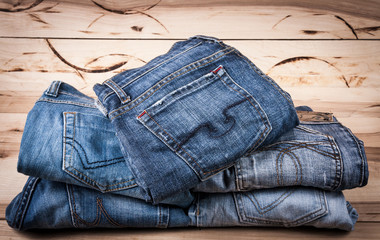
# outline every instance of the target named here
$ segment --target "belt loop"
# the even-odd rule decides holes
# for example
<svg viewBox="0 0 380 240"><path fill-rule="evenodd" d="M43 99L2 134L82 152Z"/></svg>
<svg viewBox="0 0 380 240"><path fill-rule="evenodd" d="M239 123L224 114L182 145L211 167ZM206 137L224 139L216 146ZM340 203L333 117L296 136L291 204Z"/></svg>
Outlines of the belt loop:
<svg viewBox="0 0 380 240"><path fill-rule="evenodd" d="M124 92L122 88L121 88L114 82L110 79L109 79L105 81L104 84L111 88L117 95L119 98L122 104L124 104L130 101L130 96L129 96Z"/></svg>
<svg viewBox="0 0 380 240"><path fill-rule="evenodd" d="M48 89L45 91L45 95L47 95L53 97L57 97L58 95L59 90L61 83L61 81L53 81L50 85Z"/></svg>

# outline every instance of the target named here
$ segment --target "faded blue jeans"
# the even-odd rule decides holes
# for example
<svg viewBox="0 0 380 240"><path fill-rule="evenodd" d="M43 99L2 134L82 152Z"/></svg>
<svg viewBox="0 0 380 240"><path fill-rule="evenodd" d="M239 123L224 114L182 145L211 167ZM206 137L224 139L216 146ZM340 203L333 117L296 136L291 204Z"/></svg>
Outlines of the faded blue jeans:
<svg viewBox="0 0 380 240"><path fill-rule="evenodd" d="M142 67L125 71L107 80L102 84L95 84L94 90L98 97L97 106L112 123L115 129L125 156L139 186L145 190L146 194L145 198L156 203L178 192L182 192L194 187L201 182L232 166L238 158L261 147L272 143L282 134L294 128L299 122L290 95L281 89L274 81L264 74L248 59L237 50L217 39L203 36L197 36L185 41L178 42L166 53L152 60Z"/></svg>
<svg viewBox="0 0 380 240"><path fill-rule="evenodd" d="M356 211L344 198L341 192L326 191L314 188L298 187L265 189L233 193L195 193L195 199L189 208L181 208L162 204L154 205L147 203L142 200L109 193L102 193L92 189L56 182L31 177L20 194L11 202L6 211L6 219L11 227L22 230L41 228L91 228L100 227L115 228L130 227L147 228L190 227L263 226L281 226L285 227L308 226L323 228L337 228L348 231L352 230L358 216Z"/></svg>
<svg viewBox="0 0 380 240"><path fill-rule="evenodd" d="M84 95L68 84L55 81L50 86L42 95L28 115L21 144L18 165L18 172L48 180L62 182L94 189L104 193L109 192L141 199L144 199L144 191L137 183L130 169L130 160L126 162L120 149L120 145L110 121L97 110L93 99ZM288 186L310 186L322 189L335 191L363 186L368 182L368 167L362 141L358 140L349 130L333 118L333 122L304 122L280 136L276 142L259 149L238 159L235 165L199 184L192 190L196 192L227 192L246 191L255 189ZM161 202L187 208L193 200L193 195L188 191L182 191ZM311 110L305 106L298 110ZM130 149L124 149L128 153Z"/></svg>

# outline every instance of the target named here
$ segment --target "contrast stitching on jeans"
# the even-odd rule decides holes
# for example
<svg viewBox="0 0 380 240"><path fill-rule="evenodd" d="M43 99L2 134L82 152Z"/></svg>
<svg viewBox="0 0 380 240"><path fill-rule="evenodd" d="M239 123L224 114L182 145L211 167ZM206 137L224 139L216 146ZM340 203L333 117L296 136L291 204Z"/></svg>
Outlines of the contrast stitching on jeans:
<svg viewBox="0 0 380 240"><path fill-rule="evenodd" d="M97 226L99 224L100 220L99 210L97 207L96 219L91 223L90 223L83 219L77 214L76 205L75 199L72 186L70 186L71 189L70 194L73 201L73 208L74 212L73 213L74 218L81 223L88 226Z"/></svg>
<svg viewBox="0 0 380 240"><path fill-rule="evenodd" d="M111 187L122 184L130 182L136 180L134 179L128 180L123 182L117 183L110 185L103 185L99 183L91 178L85 175L81 172L74 168L71 169L77 172L83 177L87 178L94 182L95 184L100 186L103 187ZM132 184L130 185L129 185L121 187L115 189L111 189L103 190L105 192L115 191L117 190L124 189L128 187L138 185L136 184ZM79 179L80 180L84 181L92 186L94 185L90 183L78 176L74 173L67 169L64 169L69 172L75 176L77 176ZM98 189L99 189L98 187L94 186L95 187Z"/></svg>
<svg viewBox="0 0 380 240"><path fill-rule="evenodd" d="M249 198L250 200L254 205L257 210L261 215L266 213L274 209L275 208L287 198L294 193L295 190L292 190L292 192L289 188L288 190L283 193L283 194L270 204L264 207L262 207L258 204L256 206L256 203L245 193L241 193L243 194ZM258 201L254 194L252 192L251 194L256 201L258 203ZM264 211L261 211L265 209L268 209ZM259 208L261 209L258 209Z"/></svg>
<svg viewBox="0 0 380 240"><path fill-rule="evenodd" d="M235 52L239 57L243 58L244 61L248 63L255 72L265 80L270 83L273 87L275 87L278 92L285 97L286 101L287 100L292 106L293 104L289 98L289 96L285 96L287 95L277 86L277 83L272 83L275 81L273 80L269 80L265 78L269 77L264 74L264 73L262 74L260 74L255 68L257 67L251 64L254 64L249 61L249 60L247 61L246 57L241 54L241 53L237 51ZM263 74L265 75L263 77Z"/></svg>
<svg viewBox="0 0 380 240"><path fill-rule="evenodd" d="M122 160L121 160L98 166L90 167L86 167L83 160L82 159L81 155L78 150L73 144L66 142L65 143L65 144L69 144L76 152L77 153L79 158L82 163L84 169L95 169L112 165L122 162L124 161ZM98 163L99 162L89 163L88 162L86 155L85 158L86 156L86 161L89 165ZM110 161L113 159L109 160L99 161L100 162L105 162Z"/></svg>
<svg viewBox="0 0 380 240"><path fill-rule="evenodd" d="M156 83L153 87L149 88L145 93L141 95L128 104L112 111L108 114L111 116L114 112L119 111L127 107L130 107L126 110L110 118L112 120L117 117L129 111L139 105L157 91L168 83L177 78L195 69L199 68L217 60L222 57L234 51L234 49L223 49L209 56L208 57L192 63L184 67L169 75L160 81ZM208 58L210 58L214 55L219 54L217 53L225 51L227 50L231 50L230 51L226 52L222 55L214 59L204 63L198 66L193 67L182 73L177 76L174 76L171 80L170 77L178 73L192 65L196 65L196 63L201 62ZM162 85L158 87L152 92L148 94L148 92L156 87L156 85L162 84ZM142 99L141 101L136 103L138 99ZM132 107L129 106L133 105Z"/></svg>
<svg viewBox="0 0 380 240"><path fill-rule="evenodd" d="M225 118L225 121L223 121L229 123L227 122L231 119L233 120L233 124L232 125L228 130L221 134L216 136L211 136L210 134L208 135L212 138L217 138L222 137L228 133L233 128L236 123L235 118L227 113L228 110L236 106L241 104L246 101L247 101L247 99L243 99L239 101L230 105L223 109L222 115L223 114ZM196 135L198 131L199 131L203 128L206 128L210 133L213 132L214 129L211 123L209 122L207 122L198 126L187 135L179 144L179 146L182 146L187 143L190 139Z"/></svg>
<svg viewBox="0 0 380 240"><path fill-rule="evenodd" d="M279 219L262 219L255 217L248 216L248 215L245 211L244 206L242 209L244 213L246 218L248 218L248 222L249 221L255 220L257 222L263 222L269 224L269 223L274 224L279 224L286 225L284 224L294 225L299 224L308 220L303 220L319 212L323 209L322 204L321 196L323 193L322 191L318 190L319 192L320 208L312 212L293 221L286 221ZM267 212L260 213L260 210L258 210L256 205L252 199L244 193L242 193L238 195L240 195L241 203L243 203L242 196L243 194L247 196L254 205L261 215ZM283 201L292 194L290 194L281 201L280 203ZM324 214L325 211L318 215L314 217L317 217L321 215ZM274 208L270 209L271 210Z"/></svg>
<svg viewBox="0 0 380 240"><path fill-rule="evenodd" d="M340 171L338 171L338 166L339 156L336 154L335 149L333 146L333 144L330 138L328 138L330 144L332 149L333 149L334 153L334 157L335 156L333 159L335 160L336 173L334 179L333 188L332 186L333 190L334 190L339 187L339 184L337 184L338 178L340 178ZM342 167L342 164L341 165Z"/></svg>
<svg viewBox="0 0 380 240"><path fill-rule="evenodd" d="M170 61L170 60L175 58L201 45L203 43L201 42L200 42L195 45L190 47L179 53L173 56L172 57L167 59L162 62L157 64L153 67L141 74L135 78L124 85L121 87L123 88L127 86L136 80L140 78L144 75L148 73L158 67L165 63Z"/></svg>
<svg viewBox="0 0 380 240"><path fill-rule="evenodd" d="M302 145L295 145L284 148L278 147L281 149L279 153L276 158L276 164L277 178L277 182L280 186L284 185L283 176L282 163L283 165L283 159L282 157L281 164L281 172L279 175L278 167L278 163L281 155L287 154L292 160L296 170L296 179L293 185L295 185L298 183L302 184L302 166L298 158L292 151L299 149L303 147ZM299 178L298 172L298 168L296 163L295 162L294 157L298 163L300 170L300 181L298 181L298 176ZM280 184L280 177L282 180L282 184ZM293 156L293 157L291 156L292 154Z"/></svg>
<svg viewBox="0 0 380 240"><path fill-rule="evenodd" d="M189 154L180 146L179 145L165 130L165 129L162 128L162 126L157 123L150 115L147 111L145 111L147 115L150 118L160 127L162 131L166 133L172 140L177 146L176 148L173 148L174 151L181 155L183 155L179 153L177 149L180 149L188 155L191 159L202 171L203 173L204 171L200 165L189 155L191 154ZM164 141L168 144L170 145L172 144L169 144L165 139L161 139ZM185 158L187 159L186 156Z"/></svg>
<svg viewBox="0 0 380 240"><path fill-rule="evenodd" d="M16 221L18 221L19 215L21 214L20 209L21 205L23 205L24 201L24 197L29 187L29 183L31 180L31 178L28 178L27 183L24 185L26 186L24 191L23 192L21 199L21 201L20 201L17 209L14 216L13 223L12 225L17 224ZM21 223L20 226L21 228Z"/></svg>
<svg viewBox="0 0 380 240"><path fill-rule="evenodd" d="M94 99L90 97L85 97L77 94L73 94L64 90L61 89L59 92L60 96L61 94L66 95L73 96L73 97L88 101L90 100L93 101Z"/></svg>
<svg viewBox="0 0 380 240"><path fill-rule="evenodd" d="M91 108L95 108L96 110L96 106L94 105L86 104L75 102L63 100L57 100L42 98L41 98L36 102L43 102L41 101L54 103L61 104L68 104L80 106L85 107Z"/></svg>
<svg viewBox="0 0 380 240"><path fill-rule="evenodd" d="M130 96L129 96L125 93L123 89L122 89L114 82L110 79L104 82L105 86L106 85L114 91L118 97L120 101L124 104L129 101L130 101Z"/></svg>
<svg viewBox="0 0 380 240"><path fill-rule="evenodd" d="M109 159L96 161L94 162L89 162L88 159L86 152L81 144L77 141L72 138L68 137L64 137L71 140L79 146L84 154L86 162L90 165L98 163L107 162L108 162L121 159L121 161L114 162L109 164L103 165L100 166L87 168L85 166L85 169L92 169L107 166L117 163L122 162L122 161L124 158L125 157L120 157ZM78 154L81 160L82 160L79 154L79 151L75 148L74 144L68 143L69 144L73 146L71 147L74 147Z"/></svg>
<svg viewBox="0 0 380 240"><path fill-rule="evenodd" d="M128 82L121 87L122 88L124 88L130 84L134 82L138 79L145 75L146 74L152 71L158 67L164 64L172 59L176 58L176 57L181 55L198 46L202 44L202 42L199 42L199 43L186 49L183 51L167 59L163 59L163 61L157 64L156 64L151 68L145 71L138 76ZM106 98L112 94L114 92L111 92L107 94L103 97L103 102L104 102ZM139 72L136 73L130 76L131 77Z"/></svg>
<svg viewBox="0 0 380 240"><path fill-rule="evenodd" d="M256 112L259 114L262 121L265 127L266 128L262 131L260 136L253 145L247 152L249 152L253 150L256 146L261 139L262 141L263 135L267 130L268 128L265 120L258 109L256 107L250 100L249 97L251 96L246 96L246 95L238 91L230 86L218 75L217 75L224 84L241 95L249 101L251 105L255 108Z"/></svg>
<svg viewBox="0 0 380 240"><path fill-rule="evenodd" d="M198 66L193 67L182 73L176 76L175 75L181 72L182 70L187 68L192 65L197 65L195 64L204 61L209 58L211 58L219 53L230 49L223 49L211 55L192 63L187 65L165 77L165 78L158 82L147 90L141 95L132 101L131 103L114 110L110 112L110 116L111 115L115 112L134 104L137 100L143 98L140 102L118 115L112 118L111 120L128 111L132 109L140 104L152 95L158 90L173 80L193 70L201 67L209 63L217 60L233 51L233 49L214 59L204 63ZM147 93L151 90L153 89L156 88L154 91L149 94ZM173 76L174 76L172 79L169 78ZM144 99L144 95L147 95Z"/></svg>
<svg viewBox="0 0 380 240"><path fill-rule="evenodd" d="M322 141L316 142L302 142L298 143L288 142L281 142L282 145L283 144L288 144L294 146L294 147L297 146L301 148L305 148L312 151L316 152L324 156L335 159L337 157L332 153L330 153L326 151L319 149L315 148L314 145L319 145L324 146L320 144L324 142L329 142L326 140ZM279 148L282 149L282 147L280 146L275 146L278 145L281 143L272 144L271 146L267 146L262 148L258 150L258 152L262 152L271 150L275 150Z"/></svg>
<svg viewBox="0 0 380 240"><path fill-rule="evenodd" d="M339 123L351 136L355 142L357 146L358 151L361 158L361 166L360 177L360 181L359 185L362 185L364 181L364 175L365 168L364 157L362 152L361 145L357 140L357 137L355 136L354 135L350 129L346 127ZM363 143L363 147L364 149L364 145Z"/></svg>
<svg viewBox="0 0 380 240"><path fill-rule="evenodd" d="M68 138L73 140L74 142L75 130L75 119L76 113L72 112L65 112L64 115L65 115L65 119L67 119L67 114L73 114L74 118L73 131L73 138L70 138L66 136L67 130L67 122L65 122L64 129L64 147L63 151L64 156L63 158L65 171L69 172L74 178L75 176L77 180L86 182L87 183L99 189L98 185L102 187L107 188L122 184L132 181L136 179L127 180L123 182L110 185L104 185L99 183L86 175L80 171L76 169L71 165L70 164L70 168L78 173L81 176L79 176L68 169L65 162L66 158L66 144L68 144L72 146L71 155L71 162L73 159L73 153L75 149L78 153L78 151L74 146L74 145L67 142L66 139ZM126 186L125 186L114 189L109 189L103 191L105 192L114 191L127 188L138 184L131 184ZM83 179L83 177L91 180L91 181L97 185L97 186L95 186L89 182ZM80 158L81 159L80 155L78 154Z"/></svg>
<svg viewBox="0 0 380 240"><path fill-rule="evenodd" d="M101 211L105 216L108 221L112 224L118 227L128 227L128 225L119 224L117 221L112 218L104 207L102 199L97 197L97 207L99 207Z"/></svg>
<svg viewBox="0 0 380 240"><path fill-rule="evenodd" d="M193 157L188 153L180 146L179 145L162 127L162 126L157 123L148 113L148 112L145 113L160 127L162 131L166 133L178 147L175 148L179 148L191 158L192 162L194 162L200 169L203 173L204 174L206 174L218 171L226 167L224 165L223 167L216 169L205 172L203 169ZM182 154L178 152L179 151L174 148L173 149L174 151L180 155L183 156ZM171 146L166 140L161 138L162 140L163 141L167 143L167 144ZM184 157L187 159L188 159L185 155Z"/></svg>

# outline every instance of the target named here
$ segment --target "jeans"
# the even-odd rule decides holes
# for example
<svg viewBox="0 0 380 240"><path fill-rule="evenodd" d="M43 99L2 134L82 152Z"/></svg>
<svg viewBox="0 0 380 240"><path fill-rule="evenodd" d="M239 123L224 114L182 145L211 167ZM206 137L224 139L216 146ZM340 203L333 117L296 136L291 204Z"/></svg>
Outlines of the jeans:
<svg viewBox="0 0 380 240"><path fill-rule="evenodd" d="M304 225L325 228L337 228L348 231L352 229L358 217L356 210L345 200L341 192L326 191L314 188L296 187L265 189L234 193L195 193L195 199L189 208L183 208L161 204L153 205L141 200L110 193L104 193L91 189L68 184L44 180L38 178L30 177L22 192L11 202L6 211L6 219L11 227L21 230L40 228L86 228L105 227L110 228L133 227L145 228L190 227L261 226L277 226L292 227Z"/></svg>
<svg viewBox="0 0 380 240"><path fill-rule="evenodd" d="M39 99L28 115L21 143L18 165L18 171L24 174L48 180L66 183L94 189L103 193L110 192L135 198L144 199L144 191L137 183L132 173L129 161L125 161L117 138L110 121L97 110L93 100L66 83L54 81ZM192 191L209 193L245 191L256 189L290 186L310 186L327 190L337 191L366 185L368 178L368 168L362 141L358 140L349 130L334 119L334 122L303 122L298 126L285 133L275 142L242 157L236 161L235 165L197 185ZM194 199L190 191L184 191L161 201L163 203L184 207L188 207ZM297 110L312 110L304 107ZM130 149L124 149L127 154Z"/></svg>
<svg viewBox="0 0 380 240"><path fill-rule="evenodd" d="M214 38L201 36L197 36L185 41L177 42L167 53L155 58L142 67L125 71L107 80L102 84L95 84L94 90L98 97L97 106L110 119L116 130L124 155L128 161L136 181L145 191L145 198L156 203L178 192L182 192L194 187L201 182L232 166L238 158L263 146L273 143L280 135L293 128L299 123L290 95L281 89L274 81L264 74L251 62L235 49Z"/></svg>

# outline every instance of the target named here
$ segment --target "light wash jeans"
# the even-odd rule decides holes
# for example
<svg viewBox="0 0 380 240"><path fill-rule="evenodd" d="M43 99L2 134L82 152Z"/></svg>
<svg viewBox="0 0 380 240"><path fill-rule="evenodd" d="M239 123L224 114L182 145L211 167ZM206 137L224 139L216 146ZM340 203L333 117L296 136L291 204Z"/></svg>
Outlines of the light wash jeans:
<svg viewBox="0 0 380 240"><path fill-rule="evenodd" d="M309 187L287 187L232 193L196 193L194 202L187 208L183 208L161 204L153 205L138 199L110 193L104 193L91 189L68 184L44 180L38 178L30 177L23 190L12 202L6 210L6 218L10 226L19 230L42 228L46 229L73 228L94 228L98 227L115 228L133 227L144 228L193 227L262 226L273 226L294 227L303 225L321 228L336 228L348 231L352 230L358 216L356 211L344 198L343 193L323 190Z"/></svg>

